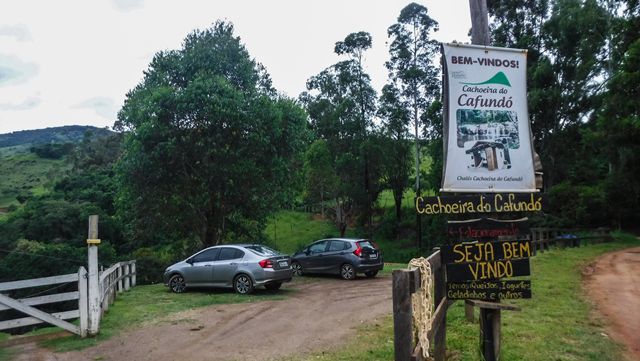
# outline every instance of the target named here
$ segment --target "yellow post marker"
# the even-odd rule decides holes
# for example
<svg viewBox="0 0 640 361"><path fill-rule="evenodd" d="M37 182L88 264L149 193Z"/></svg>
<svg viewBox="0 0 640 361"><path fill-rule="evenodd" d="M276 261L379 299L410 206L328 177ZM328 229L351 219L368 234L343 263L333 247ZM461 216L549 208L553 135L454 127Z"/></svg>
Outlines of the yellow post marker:
<svg viewBox="0 0 640 361"><path fill-rule="evenodd" d="M101 240L99 239L87 239L87 244L92 245L96 245L101 243Z"/></svg>

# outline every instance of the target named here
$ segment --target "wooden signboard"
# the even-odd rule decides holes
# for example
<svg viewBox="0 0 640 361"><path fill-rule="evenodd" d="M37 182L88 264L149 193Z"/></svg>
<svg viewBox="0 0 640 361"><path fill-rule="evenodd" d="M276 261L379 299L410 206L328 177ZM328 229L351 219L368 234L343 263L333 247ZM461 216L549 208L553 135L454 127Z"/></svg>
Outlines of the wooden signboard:
<svg viewBox="0 0 640 361"><path fill-rule="evenodd" d="M541 193L493 193L491 194L452 196L420 197L416 197L416 209L419 214L435 215L436 214L471 214L515 212L532 212L541 211L543 207L543 197Z"/></svg>
<svg viewBox="0 0 640 361"><path fill-rule="evenodd" d="M463 221L448 221L447 228L447 233L450 239L466 240L469 239L475 240L490 239L495 239L499 237L515 237L530 234L528 219L527 217L515 220L500 220L489 218L465 220Z"/></svg>
<svg viewBox="0 0 640 361"><path fill-rule="evenodd" d="M446 292L447 298L452 300L461 299L472 299L490 301L495 301L511 299L526 299L531 298L531 280L507 280L492 280L489 281L448 282Z"/></svg>
<svg viewBox="0 0 640 361"><path fill-rule="evenodd" d="M496 279L530 275L530 263L528 258L522 258L520 259L498 260L478 262L468 263L454 263L446 265L446 272L447 282L473 281L484 280L492 280Z"/></svg>

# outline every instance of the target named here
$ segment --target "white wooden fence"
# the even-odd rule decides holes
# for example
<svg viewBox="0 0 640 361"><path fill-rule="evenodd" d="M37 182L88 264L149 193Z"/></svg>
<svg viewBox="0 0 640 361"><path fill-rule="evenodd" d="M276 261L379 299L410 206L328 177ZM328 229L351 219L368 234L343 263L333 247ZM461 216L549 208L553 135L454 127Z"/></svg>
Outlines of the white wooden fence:
<svg viewBox="0 0 640 361"><path fill-rule="evenodd" d="M0 293L0 312L13 309L30 316L8 320L0 321L0 330L10 329L42 323L48 323L59 327L83 337L97 332L101 316L115 300L117 294L127 290L136 285L136 262L132 261L120 262L113 265L99 274L99 283L95 288L89 285L90 280L84 267L80 267L78 273L33 279L0 283L0 292L76 282L78 291L60 293L20 299L14 299ZM32 306L51 304L74 300L78 300L78 307L68 311L52 313L47 313ZM94 319L99 323L91 328L89 298L90 289L99 290L99 307L95 308L97 313ZM78 326L65 320L79 319Z"/></svg>
<svg viewBox="0 0 640 361"><path fill-rule="evenodd" d="M117 294L127 290L136 285L136 264L135 260L117 263L100 273L99 279L100 297L100 301L102 313L108 310L110 304L114 302Z"/></svg>
<svg viewBox="0 0 640 361"><path fill-rule="evenodd" d="M0 322L0 330L3 330L32 325L46 322L81 336L86 336L88 315L87 300L87 288L86 271L84 267L80 267L78 273L69 274L42 278L0 283L0 292L68 283L74 282L78 284L78 291L60 293L21 299L14 299L0 293L0 311L14 309L30 316ZM64 301L78 300L78 308L68 311L49 314L33 307L33 306L64 302ZM64 320L80 318L80 325L73 324Z"/></svg>

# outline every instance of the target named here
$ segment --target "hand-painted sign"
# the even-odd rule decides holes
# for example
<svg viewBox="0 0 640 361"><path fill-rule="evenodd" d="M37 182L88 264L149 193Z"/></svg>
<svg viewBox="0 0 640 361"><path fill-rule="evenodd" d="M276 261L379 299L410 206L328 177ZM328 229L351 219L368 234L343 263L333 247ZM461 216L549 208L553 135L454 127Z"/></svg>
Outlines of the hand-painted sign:
<svg viewBox="0 0 640 361"><path fill-rule="evenodd" d="M489 261L485 261L469 263L451 263L446 265L446 272L447 282L473 281L484 280L494 280L496 279L530 275L530 265L529 258L523 258L519 259L499 260Z"/></svg>
<svg viewBox="0 0 640 361"><path fill-rule="evenodd" d="M531 212L543 210L543 197L541 193L496 193L494 194L456 196L416 197L416 209L418 213L430 215L437 214L497 213L508 212Z"/></svg>
<svg viewBox="0 0 640 361"><path fill-rule="evenodd" d="M522 258L527 258L532 256L532 250L530 241L499 241L495 242L484 242L460 243L453 245L441 246L441 256L442 262L447 264L452 263L456 264L461 263L486 262L501 260L506 260Z"/></svg>
<svg viewBox="0 0 640 361"><path fill-rule="evenodd" d="M527 217L515 220L501 220L489 218L458 221L448 221L447 228L447 233L450 238L462 240L468 240L495 239L499 237L514 237L528 235L530 231Z"/></svg>
<svg viewBox="0 0 640 361"><path fill-rule="evenodd" d="M490 281L479 281L457 282L447 282L446 297L451 300L460 299L475 299L489 301L494 301L508 299L516 299L531 298L531 281L527 280L494 280Z"/></svg>
<svg viewBox="0 0 640 361"><path fill-rule="evenodd" d="M526 94L526 50L455 44L443 44L445 101L444 120L445 161L442 191L449 192L535 192L533 152Z"/></svg>

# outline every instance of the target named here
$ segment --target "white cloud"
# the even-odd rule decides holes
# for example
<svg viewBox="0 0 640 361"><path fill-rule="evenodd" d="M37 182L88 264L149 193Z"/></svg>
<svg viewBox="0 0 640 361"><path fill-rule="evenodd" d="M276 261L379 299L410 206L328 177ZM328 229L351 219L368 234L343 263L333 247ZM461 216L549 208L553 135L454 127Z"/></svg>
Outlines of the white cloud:
<svg viewBox="0 0 640 361"><path fill-rule="evenodd" d="M35 108L42 103L42 98L32 96L19 103L0 103L0 110L7 111L15 111L30 110Z"/></svg>
<svg viewBox="0 0 640 361"><path fill-rule="evenodd" d="M115 121L116 116L118 110L113 99L108 97L92 97L81 102L73 106L73 108L86 108L94 110L96 114L108 120Z"/></svg>
<svg viewBox="0 0 640 361"><path fill-rule="evenodd" d="M26 25L22 24L15 25L10 25L0 26L0 36L12 37L16 39L17 41L24 42L32 40L30 32Z"/></svg>
<svg viewBox="0 0 640 361"><path fill-rule="evenodd" d="M0 86L20 84L25 82L37 74L38 68L36 64L25 62L14 56L0 54Z"/></svg>
<svg viewBox="0 0 640 361"><path fill-rule="evenodd" d="M144 0L112 0L112 4L120 11L130 11L142 8L144 5Z"/></svg>

